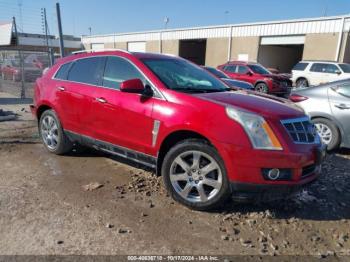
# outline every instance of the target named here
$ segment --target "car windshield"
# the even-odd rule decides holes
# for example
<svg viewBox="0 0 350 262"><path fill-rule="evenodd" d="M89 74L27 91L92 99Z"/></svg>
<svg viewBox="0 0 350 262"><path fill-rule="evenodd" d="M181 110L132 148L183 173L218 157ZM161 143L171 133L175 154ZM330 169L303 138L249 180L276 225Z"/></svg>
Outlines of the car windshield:
<svg viewBox="0 0 350 262"><path fill-rule="evenodd" d="M210 67L204 67L205 69L216 76L220 78L228 78L228 76L227 76L222 72L214 68Z"/></svg>
<svg viewBox="0 0 350 262"><path fill-rule="evenodd" d="M346 73L350 73L350 64L339 64L339 65L345 74Z"/></svg>
<svg viewBox="0 0 350 262"><path fill-rule="evenodd" d="M267 70L267 69L260 65L248 65L248 66L254 73L261 74L270 74L272 73Z"/></svg>
<svg viewBox="0 0 350 262"><path fill-rule="evenodd" d="M225 84L211 74L205 70L200 68L189 62L185 60L177 59L166 59L162 58L160 59L146 58L142 59L143 63L170 89L182 92L194 93L219 92L228 91L229 89Z"/></svg>

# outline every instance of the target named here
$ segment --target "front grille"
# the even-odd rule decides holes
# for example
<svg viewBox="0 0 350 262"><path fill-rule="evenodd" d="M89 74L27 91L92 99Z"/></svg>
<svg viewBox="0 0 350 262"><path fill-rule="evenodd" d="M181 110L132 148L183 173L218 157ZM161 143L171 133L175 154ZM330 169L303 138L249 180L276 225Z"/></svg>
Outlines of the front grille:
<svg viewBox="0 0 350 262"><path fill-rule="evenodd" d="M315 143L316 137L317 136L316 129L314 125L310 120L310 119L306 117L304 118L293 119L283 120L281 121L283 125L286 129L293 141L293 142L298 143Z"/></svg>

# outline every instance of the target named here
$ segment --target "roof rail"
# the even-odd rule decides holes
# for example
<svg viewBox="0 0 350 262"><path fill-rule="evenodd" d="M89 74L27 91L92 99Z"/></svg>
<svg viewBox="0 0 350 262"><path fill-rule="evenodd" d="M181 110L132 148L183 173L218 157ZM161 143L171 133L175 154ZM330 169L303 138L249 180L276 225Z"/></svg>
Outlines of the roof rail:
<svg viewBox="0 0 350 262"><path fill-rule="evenodd" d="M119 51L124 52L130 54L130 52L126 50L120 49L100 49L96 50L90 49L85 50L75 51L71 53L71 54L75 55L73 54L89 53L99 52L112 51Z"/></svg>

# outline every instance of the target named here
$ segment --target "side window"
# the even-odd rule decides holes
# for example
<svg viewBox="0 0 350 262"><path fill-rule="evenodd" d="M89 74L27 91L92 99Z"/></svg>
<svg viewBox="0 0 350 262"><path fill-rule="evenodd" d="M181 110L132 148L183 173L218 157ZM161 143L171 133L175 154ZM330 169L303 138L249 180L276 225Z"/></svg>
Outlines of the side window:
<svg viewBox="0 0 350 262"><path fill-rule="evenodd" d="M247 74L249 70L248 69L246 66L238 66L238 73L241 74Z"/></svg>
<svg viewBox="0 0 350 262"><path fill-rule="evenodd" d="M301 63L296 64L293 68L292 70L299 71L304 71L308 65L308 63L303 63L299 62Z"/></svg>
<svg viewBox="0 0 350 262"><path fill-rule="evenodd" d="M143 76L131 63L124 59L119 57L112 57L112 56L107 58L107 60L103 77L103 86L111 88L118 89L120 88L120 83L126 80L134 79L136 78L141 79L144 83L146 82Z"/></svg>
<svg viewBox="0 0 350 262"><path fill-rule="evenodd" d="M326 68L326 72L328 73L337 74L335 73L340 72L340 70L336 65L332 64L328 64Z"/></svg>
<svg viewBox="0 0 350 262"><path fill-rule="evenodd" d="M72 62L64 64L63 64L56 73L54 78L56 79L65 80L67 79L68 68L69 70L71 63Z"/></svg>
<svg viewBox="0 0 350 262"><path fill-rule="evenodd" d="M345 84L340 86L334 87L336 88L332 89L341 95L345 96L346 97L350 98L350 82L349 84Z"/></svg>
<svg viewBox="0 0 350 262"><path fill-rule="evenodd" d="M224 70L231 73L235 73L236 71L236 67L238 66L232 65L228 65L224 67Z"/></svg>
<svg viewBox="0 0 350 262"><path fill-rule="evenodd" d="M328 64L318 63L314 63L311 67L310 71L313 72L315 72L326 73Z"/></svg>
<svg viewBox="0 0 350 262"><path fill-rule="evenodd" d="M92 57L90 58L85 58L75 61L71 67L68 74L68 80L71 81L89 84L94 85L100 85L104 64L105 58L103 57Z"/></svg>

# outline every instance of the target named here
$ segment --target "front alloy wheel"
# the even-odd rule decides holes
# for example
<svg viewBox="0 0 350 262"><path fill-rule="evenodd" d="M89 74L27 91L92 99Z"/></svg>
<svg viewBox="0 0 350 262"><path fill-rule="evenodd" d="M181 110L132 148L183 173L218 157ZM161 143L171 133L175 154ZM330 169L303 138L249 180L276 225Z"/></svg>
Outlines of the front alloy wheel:
<svg viewBox="0 0 350 262"><path fill-rule="evenodd" d="M173 162L170 169L170 177L171 183L176 192L187 201L192 202L205 202L216 196L222 187L222 174L218 164L211 156L199 151L186 151L177 157L176 157Z"/></svg>
<svg viewBox="0 0 350 262"><path fill-rule="evenodd" d="M219 207L227 198L230 192L229 185L226 174L226 170L223 161L216 150L205 141L196 139L189 139L181 142L175 145L165 156L162 166L162 174L166 188L173 198L177 201L193 209L200 210L207 210Z"/></svg>

